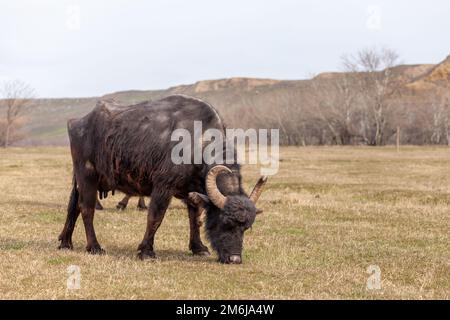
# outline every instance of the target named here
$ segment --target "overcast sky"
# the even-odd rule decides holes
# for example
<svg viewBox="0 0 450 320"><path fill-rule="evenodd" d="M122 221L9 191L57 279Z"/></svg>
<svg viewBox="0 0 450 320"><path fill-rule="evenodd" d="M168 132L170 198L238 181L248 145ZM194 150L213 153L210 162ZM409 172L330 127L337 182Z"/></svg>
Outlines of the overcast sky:
<svg viewBox="0 0 450 320"><path fill-rule="evenodd" d="M239 76L284 79L302 79L321 72L339 70L340 55L366 47L385 46L396 49L405 63L437 63L450 54L450 0L393 0L386 1L346 0L342 1L258 0L156 0L148 1L126 0L68 0L0 0L0 81L17 78L30 83L41 97L56 97L95 96L121 90L136 89L156 89L203 80Z"/></svg>

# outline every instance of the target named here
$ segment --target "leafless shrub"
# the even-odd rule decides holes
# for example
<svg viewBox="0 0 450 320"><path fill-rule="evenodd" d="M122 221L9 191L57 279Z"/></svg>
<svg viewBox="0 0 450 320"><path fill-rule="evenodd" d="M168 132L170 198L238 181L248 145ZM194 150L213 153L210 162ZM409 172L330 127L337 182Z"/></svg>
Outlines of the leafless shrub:
<svg viewBox="0 0 450 320"><path fill-rule="evenodd" d="M366 144L371 145L384 145L389 137L396 131L393 128L397 127L392 123L392 99L397 92L401 84L392 74L392 68L398 63L399 57L395 51L385 48L382 49L372 48L361 50L355 55L343 55L342 61L345 71L359 75L356 85L352 90L356 90L359 96L360 110L360 129L361 135Z"/></svg>
<svg viewBox="0 0 450 320"><path fill-rule="evenodd" d="M33 99L35 96L35 91L27 84L19 80L5 82L0 90L1 97L0 104L0 119L2 119L0 123L0 141L2 146L6 148L13 142L21 139L24 137L17 132L24 120L24 118L29 111L31 106L33 105Z"/></svg>

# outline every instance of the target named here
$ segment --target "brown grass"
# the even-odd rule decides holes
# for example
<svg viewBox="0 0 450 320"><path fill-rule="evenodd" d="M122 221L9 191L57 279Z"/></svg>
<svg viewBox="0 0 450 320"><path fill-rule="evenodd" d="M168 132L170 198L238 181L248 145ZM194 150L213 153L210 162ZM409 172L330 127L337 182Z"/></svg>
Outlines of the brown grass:
<svg viewBox="0 0 450 320"><path fill-rule="evenodd" d="M155 243L158 260L142 262L136 258L136 248L144 233L146 214L134 210L136 198L126 212L117 212L114 208L119 197L109 197L104 203L106 210L96 214L95 222L99 240L108 253L104 256L92 256L84 253L85 239L84 230L80 219L74 234L74 251L57 251L57 237L63 226L71 179L71 163L67 148L0 149L0 299L70 299L74 298L173 299L223 298L228 299L333 299L338 298L361 299L412 299L449 298L450 286L450 194L450 150L446 148L426 148L406 147L398 155L393 148L339 148L283 148L280 173L269 180L267 189L259 201L265 212L246 234L243 265L235 266L217 264L215 256L205 258L192 256L188 250L188 220L186 211L179 202L174 201L156 237ZM372 264L381 268L382 290L366 290L367 269ZM66 290L67 268L70 264L81 267L81 290ZM248 167L243 171L247 188L257 179L257 169Z"/></svg>

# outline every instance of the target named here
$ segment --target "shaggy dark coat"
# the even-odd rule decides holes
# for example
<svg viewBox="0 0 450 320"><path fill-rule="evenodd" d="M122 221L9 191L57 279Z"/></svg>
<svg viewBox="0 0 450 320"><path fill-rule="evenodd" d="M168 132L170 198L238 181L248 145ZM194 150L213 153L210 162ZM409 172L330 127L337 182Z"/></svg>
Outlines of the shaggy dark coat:
<svg viewBox="0 0 450 320"><path fill-rule="evenodd" d="M171 141L171 135L174 130L182 128L191 132L193 140L194 121L202 121L203 130L213 128L219 130L225 135L225 125L215 109L206 103L197 99L180 95L175 95L153 102L147 102L123 108L112 101L100 101L92 112L80 119L68 121L68 127L74 172L73 187L70 199L66 224L59 238L61 242L60 248L72 248L72 235L76 220L81 212L87 235L87 250L92 253L102 253L103 250L97 240L93 224L94 210L98 192L103 196L107 196L108 192L118 190L132 196L151 196L146 233L138 249L140 258L154 257L153 245L154 237L172 197L178 198L187 203L190 221L190 249L197 254L208 254L208 250L201 242L199 231L199 215L206 208L207 216L206 230L213 247L218 253L220 262L229 262L231 254L241 256L243 234L252 224L255 218L256 209L243 190L239 164L227 165L233 173L220 174L217 179L217 187L227 198L226 207L222 210L209 202L207 196L203 196L203 203L195 203L188 198L191 192L206 195L205 184L206 175L213 165L201 164L185 164L175 165L171 159L171 150L179 141Z"/></svg>

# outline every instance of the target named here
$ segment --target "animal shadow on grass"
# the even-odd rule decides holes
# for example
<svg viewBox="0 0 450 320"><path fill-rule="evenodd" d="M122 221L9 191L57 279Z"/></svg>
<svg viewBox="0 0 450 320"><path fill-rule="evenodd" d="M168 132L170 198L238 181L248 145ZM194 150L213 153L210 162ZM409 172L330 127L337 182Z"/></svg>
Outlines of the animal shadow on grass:
<svg viewBox="0 0 450 320"><path fill-rule="evenodd" d="M21 250L29 246L29 241L25 241L12 239L0 239L0 251L10 251Z"/></svg>
<svg viewBox="0 0 450 320"><path fill-rule="evenodd" d="M42 240L28 240L24 241L23 239L4 238L0 238L0 251L19 251L27 249L41 249L39 250L51 248L52 243L48 241Z"/></svg>
<svg viewBox="0 0 450 320"><path fill-rule="evenodd" d="M207 256L199 256L193 255L190 251L186 250L162 249L161 250L155 249L156 259L151 259L141 262L143 263L155 261L156 262L182 261L189 262L216 263L216 259L214 255L206 257ZM135 247L132 248L127 246L123 247L113 246L106 246L105 249L107 255L115 257L122 258L133 259L138 260L137 253L138 253Z"/></svg>
<svg viewBox="0 0 450 320"><path fill-rule="evenodd" d="M18 205L26 207L31 207L35 209L40 207L48 209L56 209L59 211L65 211L67 210L67 206L59 203L47 202L40 201L20 200L12 200L8 201L0 201L0 205Z"/></svg>
<svg viewBox="0 0 450 320"><path fill-rule="evenodd" d="M57 246L58 246L57 242L42 240L28 240L9 238L0 238L0 251L11 252L19 252L30 249L35 250L40 250L60 252L62 255L65 252L72 252L78 254L87 254L83 245L75 245L73 250L58 250ZM156 257L157 258L146 261L142 261L142 263L160 262L168 262L175 261L196 263L194 262L207 263L216 263L217 259L213 256L206 257L194 255L188 250L160 249L162 250L155 249ZM136 247L128 246L121 246L109 245L105 247L107 256L125 259L138 260Z"/></svg>

